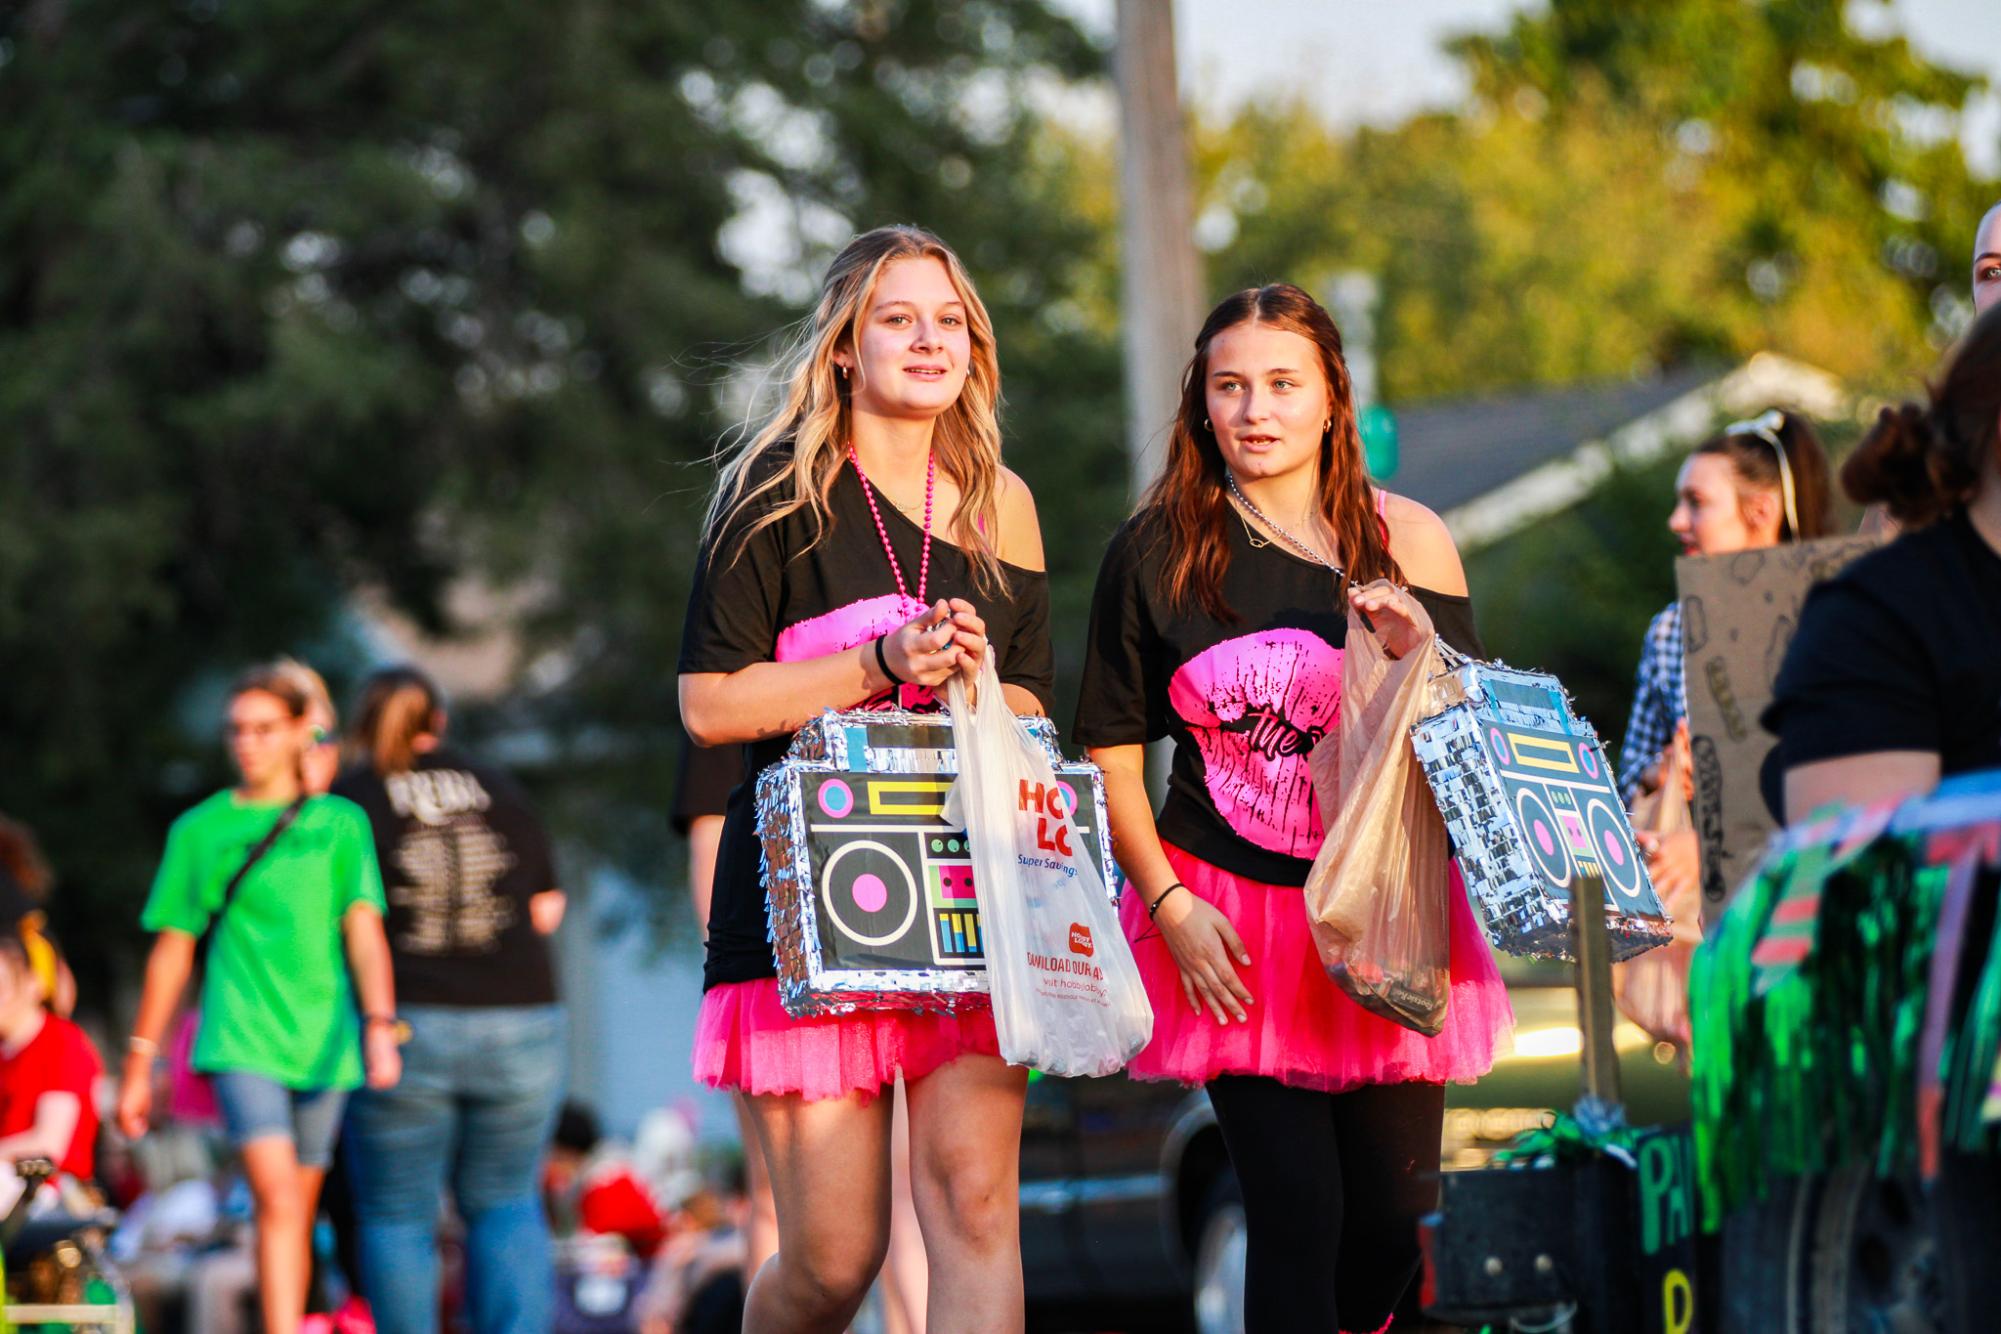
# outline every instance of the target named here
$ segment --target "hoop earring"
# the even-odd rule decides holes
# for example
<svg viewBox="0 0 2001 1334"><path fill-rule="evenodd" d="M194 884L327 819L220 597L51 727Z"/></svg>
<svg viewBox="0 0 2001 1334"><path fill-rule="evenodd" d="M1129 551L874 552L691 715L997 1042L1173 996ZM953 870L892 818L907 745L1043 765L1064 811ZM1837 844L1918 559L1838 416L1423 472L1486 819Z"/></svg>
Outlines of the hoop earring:
<svg viewBox="0 0 2001 1334"><path fill-rule="evenodd" d="M1213 425L1210 418L1205 416L1203 420L1203 429L1213 435L1214 431Z"/></svg>

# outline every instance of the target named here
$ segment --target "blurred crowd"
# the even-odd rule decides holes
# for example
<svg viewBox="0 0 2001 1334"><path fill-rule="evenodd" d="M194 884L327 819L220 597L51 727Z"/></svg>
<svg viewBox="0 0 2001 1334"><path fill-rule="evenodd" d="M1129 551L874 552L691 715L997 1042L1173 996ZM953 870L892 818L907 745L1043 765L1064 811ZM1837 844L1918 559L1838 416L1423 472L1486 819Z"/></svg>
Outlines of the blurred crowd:
<svg viewBox="0 0 2001 1334"><path fill-rule="evenodd" d="M28 1298L32 1253L84 1235L149 1332L476 1330L601 1333L739 1329L745 1257L742 1164L701 1152L685 1111L657 1109L628 1142L606 1134L591 1107L561 1100L568 1036L545 941L561 921L563 901L539 823L507 776L443 746L444 712L436 687L408 668L377 674L365 690L343 773L326 688L310 670L289 660L245 675L232 693L227 737L242 781L177 822L146 912L156 938L120 1079L99 1053L119 1049L108 1014L116 998L82 996L47 921L55 878L29 829L0 817L0 1163L0 1214L8 1214L10 1300ZM330 961L353 990L317 996L298 981L315 963ZM370 934L387 946L388 977L368 981ZM260 1033L261 1015L282 1012L283 1034ZM242 815L251 827L209 832Z"/></svg>

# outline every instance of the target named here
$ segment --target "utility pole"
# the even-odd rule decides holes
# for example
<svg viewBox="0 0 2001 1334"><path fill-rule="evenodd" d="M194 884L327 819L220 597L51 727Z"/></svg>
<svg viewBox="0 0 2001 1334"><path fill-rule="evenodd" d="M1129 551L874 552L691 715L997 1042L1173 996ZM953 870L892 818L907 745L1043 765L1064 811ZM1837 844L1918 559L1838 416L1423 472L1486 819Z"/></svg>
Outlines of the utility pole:
<svg viewBox="0 0 2001 1334"><path fill-rule="evenodd" d="M1120 103L1121 303L1131 485L1135 494L1157 475L1164 452L1168 425L1179 401L1180 381L1202 313L1203 282L1192 236L1193 220L1189 162L1175 63L1173 0L1117 0L1115 66Z"/></svg>

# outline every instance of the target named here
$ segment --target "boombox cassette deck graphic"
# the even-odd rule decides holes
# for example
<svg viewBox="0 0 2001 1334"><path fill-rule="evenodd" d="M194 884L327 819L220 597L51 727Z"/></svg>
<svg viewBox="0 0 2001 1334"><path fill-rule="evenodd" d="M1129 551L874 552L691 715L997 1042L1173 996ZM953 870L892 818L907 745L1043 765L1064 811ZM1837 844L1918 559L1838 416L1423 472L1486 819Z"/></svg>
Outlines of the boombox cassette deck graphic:
<svg viewBox="0 0 2001 1334"><path fill-rule="evenodd" d="M1501 950L1519 955L1570 958L1570 887L1594 875L1604 884L1607 929L1614 959L1630 958L1671 939L1669 920L1653 886L1600 741L1554 676L1469 659L1433 680L1435 712L1412 728L1414 748L1450 834L1467 890L1480 907L1488 937Z"/></svg>
<svg viewBox="0 0 2001 1334"><path fill-rule="evenodd" d="M957 772L948 717L902 712L829 712L802 728L786 758L758 775L756 798L770 929L784 1006L796 1017L885 1008L952 1010L988 990L982 934L967 833L946 823L941 813ZM1062 760L1048 719L1023 719L1050 754L1058 791L1024 793L1025 803L1072 816L1086 853L1100 864L1106 886L1117 885L1106 839L1102 777L1095 765Z"/></svg>

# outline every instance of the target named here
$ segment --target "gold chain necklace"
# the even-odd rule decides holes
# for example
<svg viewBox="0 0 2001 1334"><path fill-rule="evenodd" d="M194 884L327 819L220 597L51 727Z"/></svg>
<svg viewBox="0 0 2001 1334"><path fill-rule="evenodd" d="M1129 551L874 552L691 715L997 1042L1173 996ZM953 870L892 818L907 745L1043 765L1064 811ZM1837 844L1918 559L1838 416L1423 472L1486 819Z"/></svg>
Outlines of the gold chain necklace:
<svg viewBox="0 0 2001 1334"><path fill-rule="evenodd" d="M1339 574L1345 573L1338 564L1328 559L1315 548L1303 541L1265 514L1242 492L1232 472L1226 470L1226 483L1231 496L1245 511L1254 516L1286 543L1308 559ZM1254 535L1252 539L1254 548L1271 545L1269 539L1259 541ZM1251 531L1246 520L1246 531Z"/></svg>

